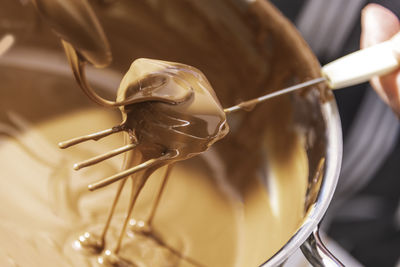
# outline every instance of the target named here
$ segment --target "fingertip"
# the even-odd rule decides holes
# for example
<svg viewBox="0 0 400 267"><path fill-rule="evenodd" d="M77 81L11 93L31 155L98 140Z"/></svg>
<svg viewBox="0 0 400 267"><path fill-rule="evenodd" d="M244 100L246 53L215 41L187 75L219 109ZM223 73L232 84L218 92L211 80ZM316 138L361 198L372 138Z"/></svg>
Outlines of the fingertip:
<svg viewBox="0 0 400 267"><path fill-rule="evenodd" d="M361 48L363 48L385 41L389 39L400 30L400 25L399 20L396 15L386 8L380 5L376 4L369 4L365 7L364 7L361 13L361 24L362 28L361 41Z"/></svg>
<svg viewBox="0 0 400 267"><path fill-rule="evenodd" d="M376 12L376 11L381 9L382 8L384 7L380 5L375 3L370 3L368 4L362 9L361 13L362 17L368 16L372 13Z"/></svg>

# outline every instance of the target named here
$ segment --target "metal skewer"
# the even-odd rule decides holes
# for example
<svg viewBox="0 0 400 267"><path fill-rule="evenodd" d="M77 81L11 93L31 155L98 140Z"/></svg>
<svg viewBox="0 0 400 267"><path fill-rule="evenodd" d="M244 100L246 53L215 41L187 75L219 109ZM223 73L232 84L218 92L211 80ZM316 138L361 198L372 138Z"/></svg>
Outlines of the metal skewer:
<svg viewBox="0 0 400 267"><path fill-rule="evenodd" d="M298 84L279 90L272 93L269 93L257 98L249 100L250 101L245 101L237 105L224 109L224 112L227 114L237 111L246 107L247 106L252 106L265 101L272 98L285 94L298 90L302 89L306 87L314 85L322 82L326 82L328 80L324 77L320 77L315 79L311 80Z"/></svg>

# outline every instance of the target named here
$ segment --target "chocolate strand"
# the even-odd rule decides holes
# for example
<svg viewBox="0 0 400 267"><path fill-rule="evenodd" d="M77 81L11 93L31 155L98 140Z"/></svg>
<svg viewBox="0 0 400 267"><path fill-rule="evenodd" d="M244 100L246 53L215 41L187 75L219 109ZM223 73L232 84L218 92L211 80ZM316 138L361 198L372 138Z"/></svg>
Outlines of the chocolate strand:
<svg viewBox="0 0 400 267"><path fill-rule="evenodd" d="M85 64L86 62L82 60L77 52L73 46L62 39L62 43L68 60L71 67L73 71L74 76L76 80L85 94L93 101L98 104L105 107L114 107L116 102L107 100L98 95L90 85L87 81L85 73Z"/></svg>
<svg viewBox="0 0 400 267"><path fill-rule="evenodd" d="M120 235L113 253L119 254L118 253L120 249L123 238L125 235L126 228L129 221L138 196L141 190L148 179L153 172L153 170L147 169L147 171L140 175L133 178L132 181L132 186L130 203L128 209L128 211L121 230Z"/></svg>
<svg viewBox="0 0 400 267"><path fill-rule="evenodd" d="M155 200L151 211L147 221L147 225L151 227L152 222L154 218L155 214L160 202L162 196L166 186L167 182L169 178L174 165L172 164L171 164L167 166L167 169L164 175L162 183L159 190L157 194L156 200Z"/></svg>
<svg viewBox="0 0 400 267"><path fill-rule="evenodd" d="M124 187L126 183L127 179L123 179L120 183L119 185L110 210L105 224L101 236L102 243L104 244L106 235L110 225L112 217L113 217L115 210L117 204L121 195L122 190ZM141 155L140 157L140 153L128 153L124 155L124 159L121 170L126 170L130 165L132 160L136 161L140 161Z"/></svg>

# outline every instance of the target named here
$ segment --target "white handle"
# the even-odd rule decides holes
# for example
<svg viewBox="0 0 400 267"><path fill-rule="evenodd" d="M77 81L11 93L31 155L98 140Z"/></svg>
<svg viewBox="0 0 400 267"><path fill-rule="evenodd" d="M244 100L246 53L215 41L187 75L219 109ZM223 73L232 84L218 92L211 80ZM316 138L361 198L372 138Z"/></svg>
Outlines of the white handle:
<svg viewBox="0 0 400 267"><path fill-rule="evenodd" d="M374 76L379 76L387 74L395 70L400 65L399 58L395 53L394 42L390 40L358 51L338 59L322 67L321 73L326 78L331 89L339 89L368 81Z"/></svg>

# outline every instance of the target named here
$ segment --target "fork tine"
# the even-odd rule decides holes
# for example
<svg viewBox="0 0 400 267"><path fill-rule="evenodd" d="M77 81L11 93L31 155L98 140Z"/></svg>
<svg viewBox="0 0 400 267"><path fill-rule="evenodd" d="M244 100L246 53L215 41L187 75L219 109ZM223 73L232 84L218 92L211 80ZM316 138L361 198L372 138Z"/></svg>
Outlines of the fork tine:
<svg viewBox="0 0 400 267"><path fill-rule="evenodd" d="M162 161L170 159L176 156L178 152L174 150L172 151L167 153L158 158L148 160L140 164L109 177L92 184L89 185L88 188L91 191L93 191L101 188L120 180L128 176L145 169L153 166L162 162Z"/></svg>
<svg viewBox="0 0 400 267"><path fill-rule="evenodd" d="M115 126L117 127L110 128L105 130L90 134L78 137L62 142L59 143L58 146L63 149L67 148L74 145L90 140L92 140L96 141L111 134L119 132L123 130L123 126Z"/></svg>
<svg viewBox="0 0 400 267"><path fill-rule="evenodd" d="M115 156L133 149L136 145L137 144L128 144L128 145L118 148L108 152L94 157L87 160L83 161L79 163L75 163L73 167L75 169L73 170L78 170L98 163Z"/></svg>

